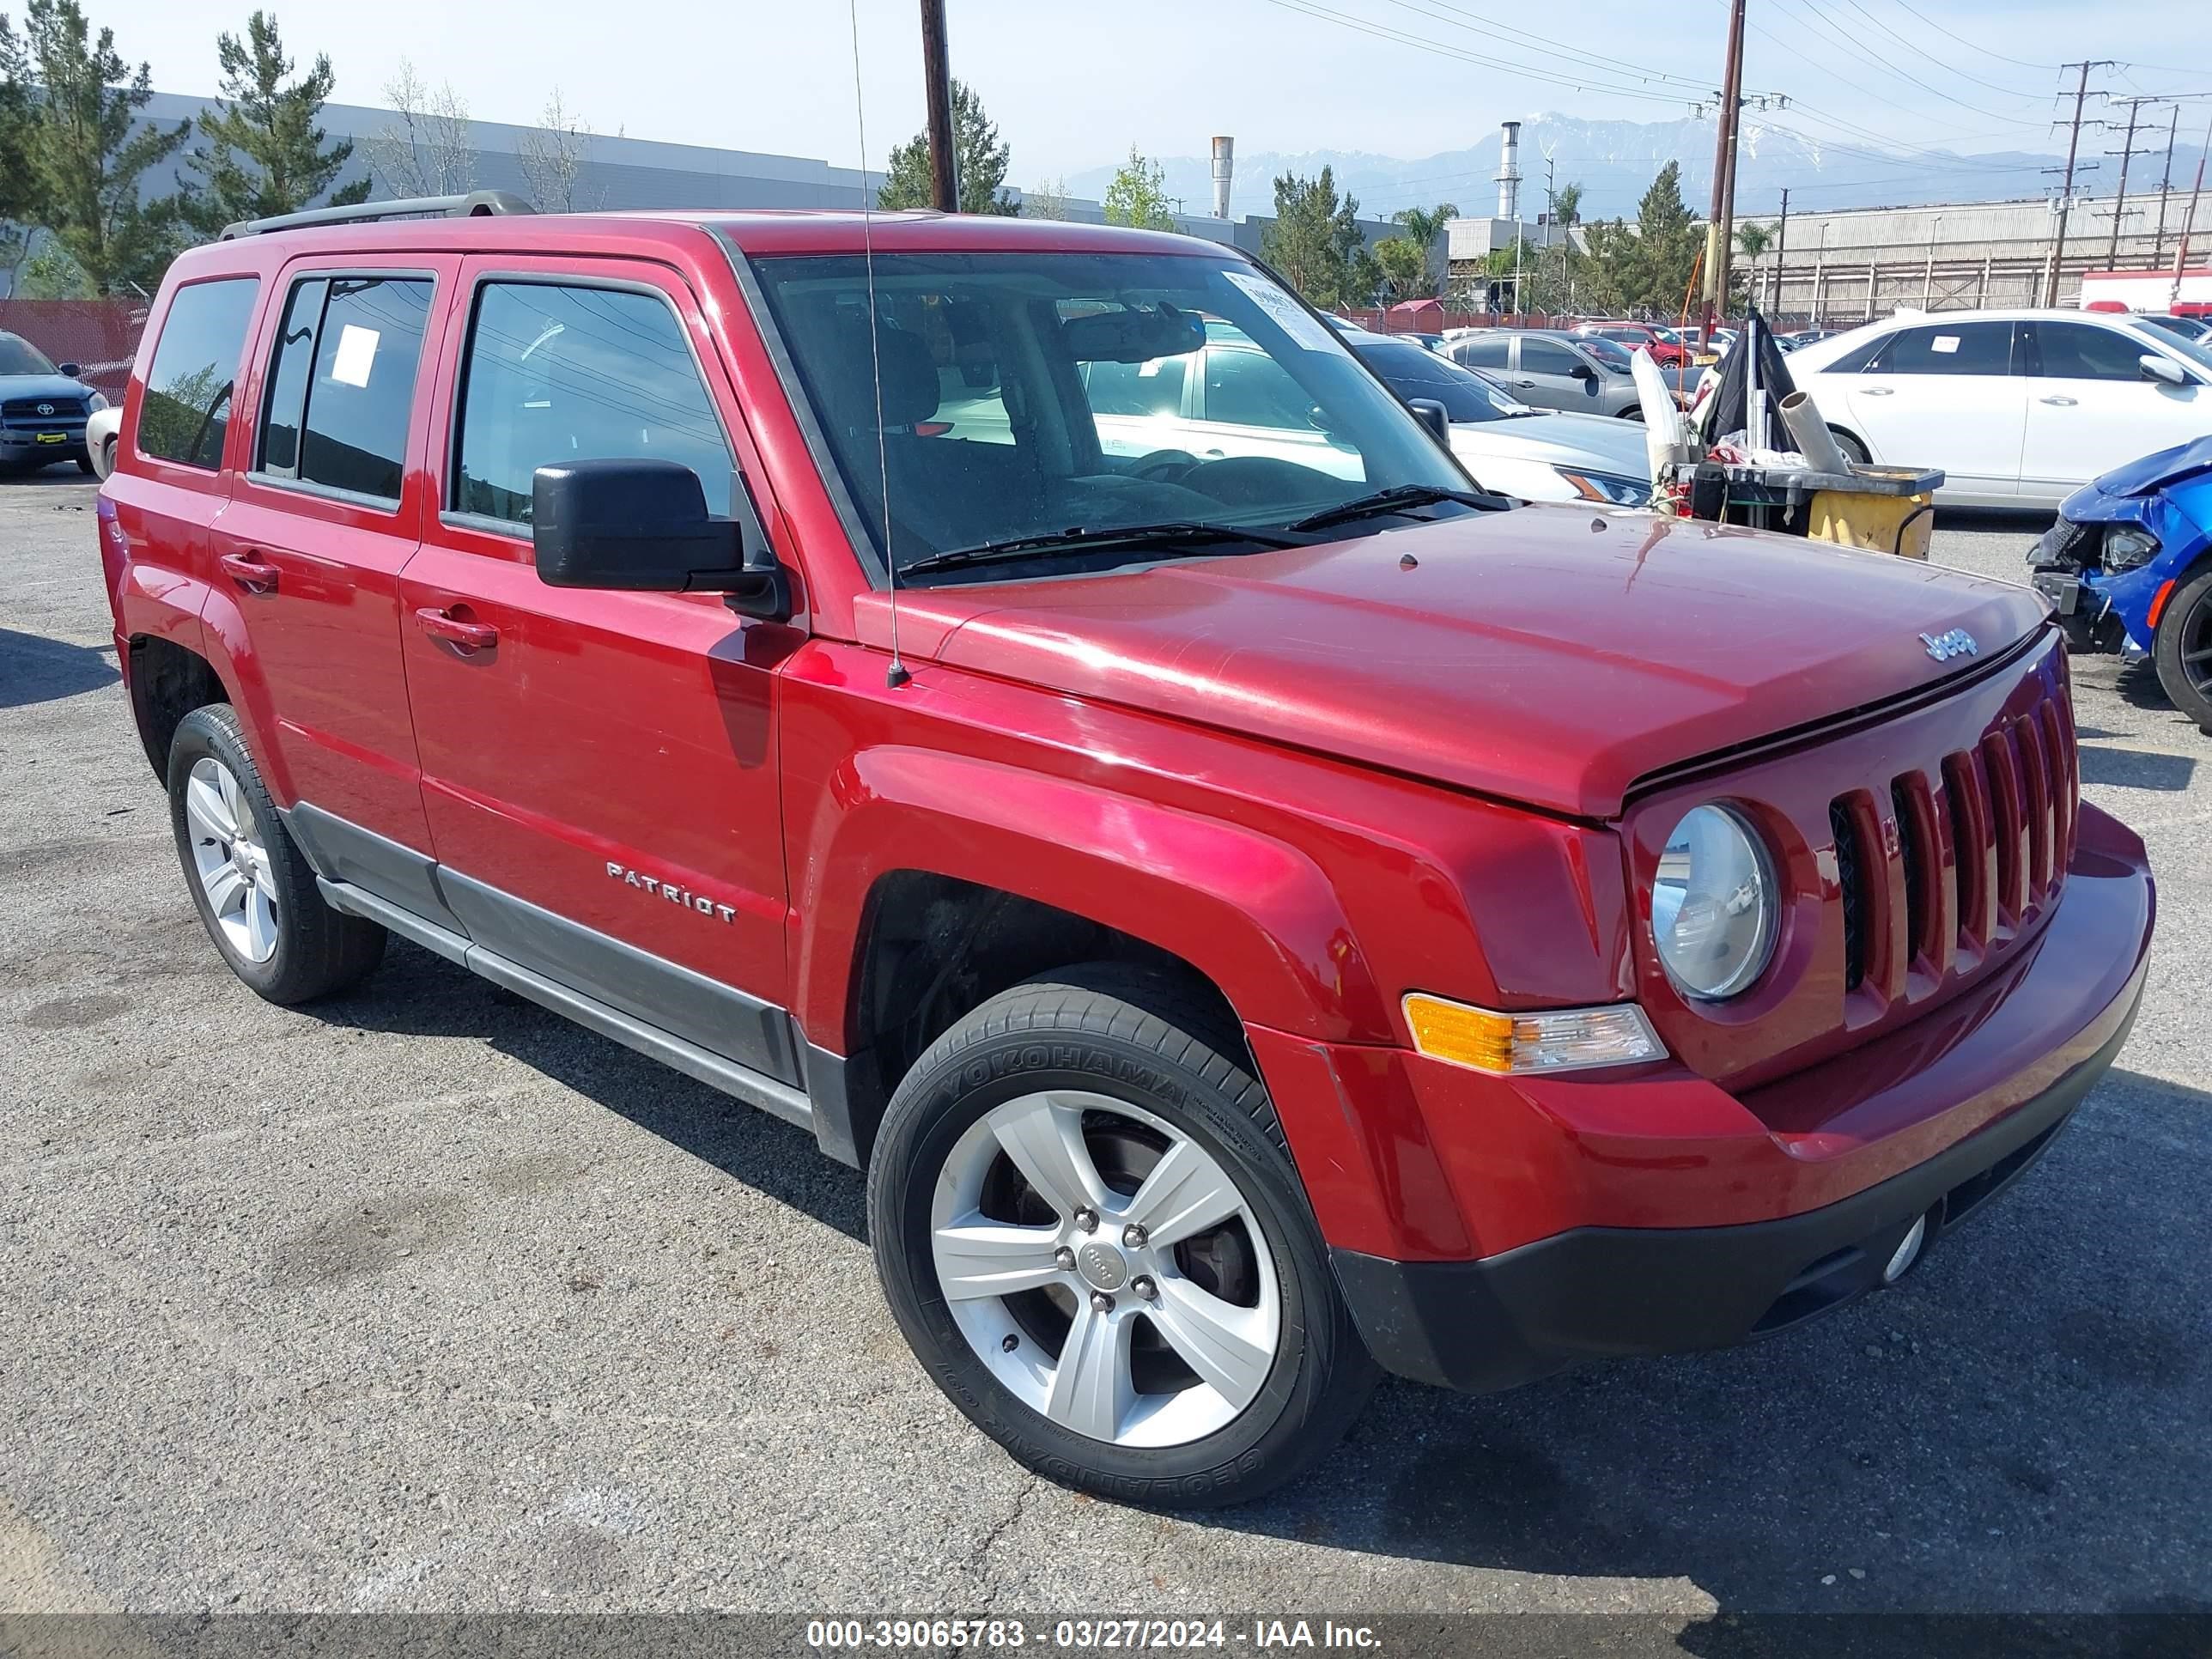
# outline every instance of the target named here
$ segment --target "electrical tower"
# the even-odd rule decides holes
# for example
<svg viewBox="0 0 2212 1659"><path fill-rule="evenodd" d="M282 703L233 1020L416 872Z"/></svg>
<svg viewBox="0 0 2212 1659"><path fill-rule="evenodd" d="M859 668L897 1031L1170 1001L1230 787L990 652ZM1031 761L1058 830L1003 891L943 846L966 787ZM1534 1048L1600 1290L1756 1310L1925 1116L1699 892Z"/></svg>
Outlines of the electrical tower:
<svg viewBox="0 0 2212 1659"><path fill-rule="evenodd" d="M2055 307L2077 164L2076 161L2089 75L2094 69L2112 67L2112 60L2086 60L2079 63L2063 64L2060 68L2077 70L2080 75L2070 129L2069 150L2057 209L2057 224L2044 298L2045 307Z"/></svg>

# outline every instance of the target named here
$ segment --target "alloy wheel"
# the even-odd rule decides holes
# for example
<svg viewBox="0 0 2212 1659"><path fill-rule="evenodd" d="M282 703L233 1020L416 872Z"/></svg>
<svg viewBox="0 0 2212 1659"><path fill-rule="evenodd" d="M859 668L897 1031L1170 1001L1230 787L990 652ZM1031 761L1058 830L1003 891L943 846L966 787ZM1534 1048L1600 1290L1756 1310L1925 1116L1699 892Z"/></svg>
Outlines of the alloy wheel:
<svg viewBox="0 0 2212 1659"><path fill-rule="evenodd" d="M1055 1090L1024 1096L986 1112L955 1144L937 1181L931 1212L931 1249L938 1285L970 1349L1014 1397L1068 1431L1121 1447L1176 1447L1217 1432L1243 1413L1266 1386L1281 1344L1283 1316L1273 1251L1251 1205L1219 1161L1188 1134L1130 1103L1083 1091Z"/></svg>
<svg viewBox="0 0 2212 1659"><path fill-rule="evenodd" d="M243 789L232 772L214 757L202 757L191 767L185 793L185 814L195 872L211 914L225 941L240 957L255 963L267 962L276 950L278 920L275 881L268 852L258 831Z"/></svg>
<svg viewBox="0 0 2212 1659"><path fill-rule="evenodd" d="M2189 613L2181 619L2179 659L2181 673L2190 687L2209 700L2212 700L2212 588L2197 597Z"/></svg>

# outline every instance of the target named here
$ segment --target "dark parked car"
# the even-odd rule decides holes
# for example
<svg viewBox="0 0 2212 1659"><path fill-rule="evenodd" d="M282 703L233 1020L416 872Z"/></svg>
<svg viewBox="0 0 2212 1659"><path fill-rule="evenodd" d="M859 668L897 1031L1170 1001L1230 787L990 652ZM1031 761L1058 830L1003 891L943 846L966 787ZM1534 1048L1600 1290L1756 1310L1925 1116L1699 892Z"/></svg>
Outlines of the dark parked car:
<svg viewBox="0 0 2212 1659"><path fill-rule="evenodd" d="M0 331L0 471L31 471L63 460L74 460L88 474L94 470L86 446L85 428L89 414L108 406L106 398L78 379L82 370L76 363L57 364L21 335Z"/></svg>

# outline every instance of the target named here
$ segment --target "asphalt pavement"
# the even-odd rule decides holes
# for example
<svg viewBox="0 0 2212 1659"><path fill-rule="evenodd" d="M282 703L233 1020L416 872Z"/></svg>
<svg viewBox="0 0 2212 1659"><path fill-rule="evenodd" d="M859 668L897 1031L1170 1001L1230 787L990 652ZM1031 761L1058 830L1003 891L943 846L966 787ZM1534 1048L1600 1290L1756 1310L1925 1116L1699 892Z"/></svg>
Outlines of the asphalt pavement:
<svg viewBox="0 0 2212 1659"><path fill-rule="evenodd" d="M2212 1610L2212 1404L2204 1168L2212 1158L2212 1023L2197 975L2212 905L2212 744L2115 658L2075 666L2085 793L2147 837L2163 889L2160 939L2147 1000L2130 1047L2039 1168L1896 1291L1754 1349L1599 1368L1486 1400L1387 1384L1346 1446L1294 1490L1231 1513L1166 1517L1079 1496L1020 1471L967 1425L920 1372L880 1301L863 1238L861 1177L819 1157L810 1139L395 940L385 967L354 994L296 1012L264 1005L225 972L200 932L117 678L86 481L59 472L0 486L0 1610L903 1609L911 1612L1649 1612L1694 1631L1728 1613L1789 1610ZM2034 520L1942 521L1936 557L2016 580Z"/></svg>

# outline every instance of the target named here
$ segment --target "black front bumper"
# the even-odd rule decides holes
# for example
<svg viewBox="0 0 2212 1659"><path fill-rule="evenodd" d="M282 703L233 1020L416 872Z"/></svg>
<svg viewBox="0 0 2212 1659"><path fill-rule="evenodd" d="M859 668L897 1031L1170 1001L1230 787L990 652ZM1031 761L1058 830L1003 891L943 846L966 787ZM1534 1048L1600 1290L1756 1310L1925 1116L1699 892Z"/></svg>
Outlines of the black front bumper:
<svg viewBox="0 0 2212 1659"><path fill-rule="evenodd" d="M1407 1263L1340 1249L1332 1252L1335 1271L1364 1340L1384 1368L1411 1379L1477 1393L1508 1389L1595 1358L1720 1348L1763 1338L1833 1310L1879 1286L1885 1267L1916 1219L1927 1218L1927 1246L2023 1172L2045 1150L2115 1057L2134 1023L2135 1007L2094 1055L1996 1122L1904 1173L1829 1206L1776 1220L1731 1226L1680 1229L1578 1228L1486 1259Z"/></svg>

